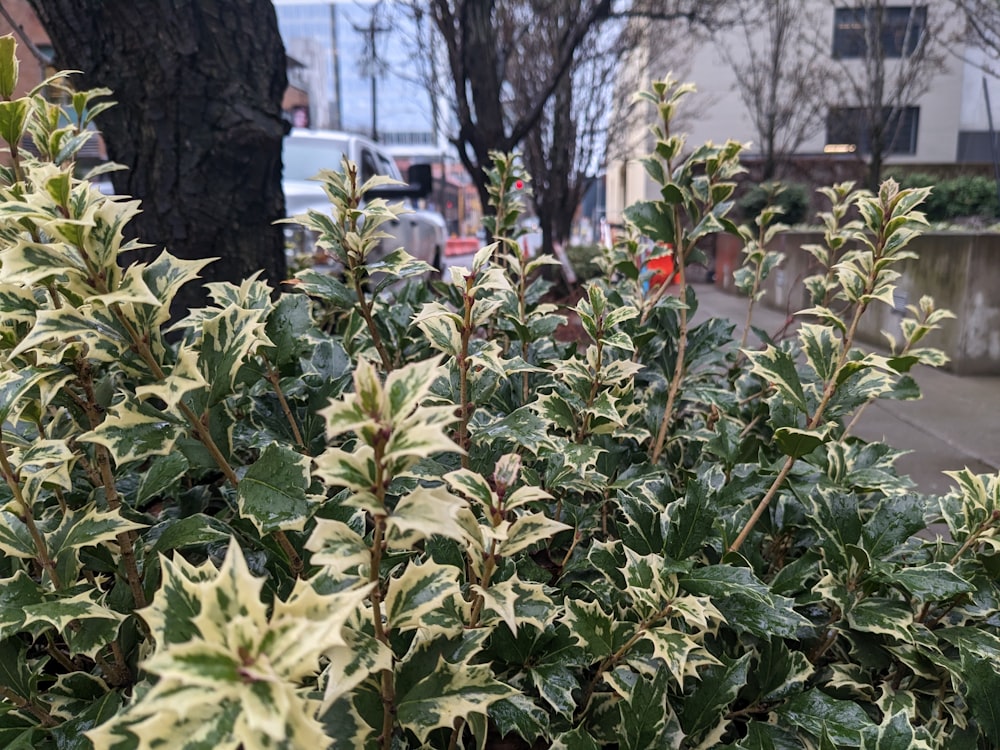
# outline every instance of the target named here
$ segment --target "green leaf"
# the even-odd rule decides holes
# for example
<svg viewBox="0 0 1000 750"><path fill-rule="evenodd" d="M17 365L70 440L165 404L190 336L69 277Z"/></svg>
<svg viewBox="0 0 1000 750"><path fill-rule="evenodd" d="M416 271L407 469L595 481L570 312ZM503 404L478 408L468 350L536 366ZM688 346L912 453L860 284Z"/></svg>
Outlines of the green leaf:
<svg viewBox="0 0 1000 750"><path fill-rule="evenodd" d="M0 579L0 641L18 632L23 628L25 619L25 607L40 604L44 601L44 590L23 571L18 571L10 578Z"/></svg>
<svg viewBox="0 0 1000 750"><path fill-rule="evenodd" d="M249 519L262 535L281 530L302 530L313 511L316 502L305 494L311 483L309 458L277 443L271 443L250 467L240 482L238 489L238 500L241 517Z"/></svg>
<svg viewBox="0 0 1000 750"><path fill-rule="evenodd" d="M266 337L262 321L267 311L258 309L247 309L232 304L221 310L212 310L215 314L201 322L202 342L199 360L202 374L210 385L207 406L214 405L233 393L238 372L248 358L260 346L268 346L272 344Z"/></svg>
<svg viewBox="0 0 1000 750"><path fill-rule="evenodd" d="M722 664L707 668L703 673L692 694L684 700L683 707L680 713L681 726L688 735L696 737L709 730L727 723L726 708L730 705L746 682L751 655L748 653L737 659L722 658Z"/></svg>
<svg viewBox="0 0 1000 750"><path fill-rule="evenodd" d="M183 518L167 520L153 527L145 537L147 542L152 542L151 551L161 553L176 549L182 549L220 543L230 538L233 534L232 528L218 518L201 514L197 514Z"/></svg>
<svg viewBox="0 0 1000 750"><path fill-rule="evenodd" d="M461 510L467 507L462 499L452 494L444 486L431 488L419 487L401 498L387 519L387 542L391 549L412 549L419 541L438 535L462 541L466 539L466 533L459 522L458 517Z"/></svg>
<svg viewBox="0 0 1000 750"><path fill-rule="evenodd" d="M9 34L0 37L0 99L8 100L12 98L17 84L19 63L16 53L16 42L13 35ZM16 141L8 141L8 143L16 143Z"/></svg>
<svg viewBox="0 0 1000 750"><path fill-rule="evenodd" d="M797 459L810 454L826 442L829 433L829 429L809 430L787 427L779 427L774 431L774 436L783 454Z"/></svg>
<svg viewBox="0 0 1000 750"><path fill-rule="evenodd" d="M814 673L815 669L802 652L790 650L782 639L775 638L759 644L754 666L748 674L748 696L756 703L774 702L795 693L802 691L807 681Z"/></svg>
<svg viewBox="0 0 1000 750"><path fill-rule="evenodd" d="M860 750L933 750L933 746L917 733L904 711L900 711L885 719L882 724L876 727L868 727L862 730Z"/></svg>
<svg viewBox="0 0 1000 750"><path fill-rule="evenodd" d="M956 573L953 566L944 562L937 562L901 568L885 575L887 582L902 586L917 600L923 602L946 600L976 590L974 585Z"/></svg>
<svg viewBox="0 0 1000 750"><path fill-rule="evenodd" d="M558 714L567 718L571 718L578 706L573 693L581 688L579 681L570 665L561 662L553 657L552 660L528 666L526 671L542 699Z"/></svg>
<svg viewBox="0 0 1000 750"><path fill-rule="evenodd" d="M30 351L43 351L55 361L66 349L79 343L86 344L91 358L105 362L118 362L132 343L118 321L107 311L85 306L78 308L66 306L56 309L39 311L36 322L31 331L10 353L11 357Z"/></svg>
<svg viewBox="0 0 1000 750"><path fill-rule="evenodd" d="M78 436L79 441L104 445L109 451L117 466L152 456L167 455L173 451L175 442L181 433L179 428L164 417L146 412L137 401L126 400L110 408L104 421L95 429Z"/></svg>
<svg viewBox="0 0 1000 750"><path fill-rule="evenodd" d="M646 629L643 633L643 639L653 646L653 658L662 660L678 685L683 686L685 677L695 672L693 666L707 666L720 663L687 635L669 626ZM691 655L696 655L701 658L695 659Z"/></svg>
<svg viewBox="0 0 1000 750"><path fill-rule="evenodd" d="M644 750L648 748L665 747L663 734L666 726L667 704L667 673L663 670L658 670L653 673L652 679L642 678L636 684L627 698L619 703L622 731L620 747L629 750Z"/></svg>
<svg viewBox="0 0 1000 750"><path fill-rule="evenodd" d="M6 554L15 557L27 559L34 559L37 555L33 539L27 527L21 519L7 511L0 511L0 550Z"/></svg>
<svg viewBox="0 0 1000 750"><path fill-rule="evenodd" d="M85 591L77 595L59 598L28 606L24 608L26 626L36 622L45 622L55 627L66 639L71 655L82 654L93 658L99 650L117 636L118 627L126 619L124 615L113 611L93 600L91 592ZM88 628L78 627L70 627L74 622L96 620L100 622L90 624Z"/></svg>
<svg viewBox="0 0 1000 750"><path fill-rule="evenodd" d="M33 698L36 692L38 675L34 673L27 660L27 645L18 638L8 638L0 641L0 684L16 695L26 700Z"/></svg>
<svg viewBox="0 0 1000 750"><path fill-rule="evenodd" d="M26 406L25 401L29 400L28 395L34 387L53 374L51 370L40 368L26 367L15 370L6 370L0 373L0 424L6 424L9 418L12 424Z"/></svg>
<svg viewBox="0 0 1000 750"><path fill-rule="evenodd" d="M835 335L831 327L805 323L800 325L799 336L808 364L815 372L820 383L826 383L832 380L835 375L841 349L841 342Z"/></svg>
<svg viewBox="0 0 1000 750"><path fill-rule="evenodd" d="M137 492L136 502L141 505L153 498L166 495L174 491L181 479L187 472L190 464L181 452L172 452L164 456L158 456L151 462L147 470L140 475L140 480Z"/></svg>
<svg viewBox="0 0 1000 750"><path fill-rule="evenodd" d="M862 528L862 545L873 559L889 560L898 555L906 540L926 527L925 512L925 504L918 494L887 497L880 502Z"/></svg>
<svg viewBox="0 0 1000 750"><path fill-rule="evenodd" d="M211 258L201 258L193 260L185 260L174 256L164 250L153 262L142 267L142 277L146 286L161 304L158 308L152 308L149 317L145 322L148 327L158 327L170 319L171 303L181 287L198 277L200 270L213 261Z"/></svg>
<svg viewBox="0 0 1000 750"><path fill-rule="evenodd" d="M311 343L307 336L312 328L312 322L308 298L300 293L281 296L268 317L265 328L265 334L273 345L273 349L268 351L267 356L272 366L279 368L289 363L296 362L301 354L307 353L311 348Z"/></svg>
<svg viewBox="0 0 1000 750"><path fill-rule="evenodd" d="M668 521L663 548L663 552L673 560L685 560L700 551L705 541L711 532L717 516L715 503L711 501L712 491L709 476L702 475L693 481L688 482L686 493L682 500L669 504L664 514Z"/></svg>
<svg viewBox="0 0 1000 750"><path fill-rule="evenodd" d="M499 735L503 737L513 734L530 744L540 737L544 737L547 733L549 718L547 712L523 695L518 694L499 700L490 705L488 714Z"/></svg>
<svg viewBox="0 0 1000 750"><path fill-rule="evenodd" d="M145 525L124 519L118 510L100 512L93 504L80 509L71 510L65 514L57 530L50 535L50 551L54 556L63 550L98 545L115 539L118 535L129 531L141 529Z"/></svg>
<svg viewBox="0 0 1000 750"><path fill-rule="evenodd" d="M20 142L24 134L28 113L28 99L21 98L10 101L0 101L0 137L8 144L16 145Z"/></svg>
<svg viewBox="0 0 1000 750"><path fill-rule="evenodd" d="M351 691L371 674L393 667L393 655L391 649L369 634L345 627L343 634L346 645L332 648L325 656L330 660L321 677L321 684L325 683L323 702L324 709L334 703L337 699Z"/></svg>
<svg viewBox="0 0 1000 750"><path fill-rule="evenodd" d="M965 682L965 696L982 733L993 747L1000 747L1000 702L996 699L1000 692L1000 676L994 663L963 654L962 659L962 675Z"/></svg>
<svg viewBox="0 0 1000 750"><path fill-rule="evenodd" d="M540 417L552 423L555 427L567 431L573 431L577 425L577 413L566 399L556 393L540 394L531 405L538 413Z"/></svg>
<svg viewBox="0 0 1000 750"><path fill-rule="evenodd" d="M477 424L469 425L476 442L492 445L519 446L536 455L542 447L550 445L547 424L528 405L517 409L506 416L483 426Z"/></svg>
<svg viewBox="0 0 1000 750"><path fill-rule="evenodd" d="M310 562L316 566L325 566L328 572L336 576L356 569L358 574L366 576L371 559L371 550L365 539L344 522L321 518L316 521L316 526L306 543L305 548L313 552Z"/></svg>
<svg viewBox="0 0 1000 750"><path fill-rule="evenodd" d="M581 726L571 731L557 735L553 740L550 750L600 750L600 747L591 735Z"/></svg>
<svg viewBox="0 0 1000 750"><path fill-rule="evenodd" d="M52 729L52 735L56 743L58 750L90 750L94 747L91 742L83 733L112 719L121 708L122 700L121 695L115 691L109 691L89 704L83 711L74 714L72 718Z"/></svg>
<svg viewBox="0 0 1000 750"><path fill-rule="evenodd" d="M783 596L773 595L766 586L747 568L724 565L710 565L696 569L680 578L680 586L690 593L709 596L714 604L725 617L730 626L739 631L748 632L763 638L780 637L794 637L798 628L808 626L810 622L793 610L794 601Z"/></svg>
<svg viewBox="0 0 1000 750"><path fill-rule="evenodd" d="M864 710L857 704L851 701L835 699L817 689L813 689L793 697L775 711L780 723L791 726L800 727L818 739L825 731L836 746L859 747L863 730L873 727L874 723Z"/></svg>
<svg viewBox="0 0 1000 750"><path fill-rule="evenodd" d="M426 742L430 732L439 727L451 728L457 718L465 718L474 713L481 713L496 701L514 696L518 693L508 686L495 680L488 666L482 665L452 664L441 658L432 672L399 697L397 708L397 719L403 728L413 732L421 743Z"/></svg>
<svg viewBox="0 0 1000 750"><path fill-rule="evenodd" d="M466 469L462 469L445 474L445 479L452 488L460 492L467 497L477 502L484 513L490 512L496 504L498 499L486 479L479 474Z"/></svg>
<svg viewBox="0 0 1000 750"><path fill-rule="evenodd" d="M669 242L675 242L675 230L672 209L663 202L655 201L639 201L625 208L625 217L638 228L641 233L656 241ZM676 186L668 185L663 189L673 188L676 192Z"/></svg>
<svg viewBox="0 0 1000 750"><path fill-rule="evenodd" d="M539 583L523 581L515 574L509 578L492 584L487 588L476 587L476 591L484 600L484 611L483 624L502 619L515 635L520 625L529 625L540 631L544 630L558 612L552 600L545 592L545 587ZM487 613L492 613L493 618L485 617Z"/></svg>
<svg viewBox="0 0 1000 750"><path fill-rule="evenodd" d="M879 597L869 597L854 604L847 612L847 619L850 626L856 630L884 635L906 642L912 641L913 635L910 629L913 623L913 614L910 608L895 600Z"/></svg>

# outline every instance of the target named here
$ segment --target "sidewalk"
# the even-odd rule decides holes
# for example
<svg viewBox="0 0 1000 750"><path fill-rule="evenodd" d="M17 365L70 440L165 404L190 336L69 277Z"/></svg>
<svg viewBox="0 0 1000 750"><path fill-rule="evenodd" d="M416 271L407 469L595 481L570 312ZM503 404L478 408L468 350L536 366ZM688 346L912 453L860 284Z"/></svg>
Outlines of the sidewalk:
<svg viewBox="0 0 1000 750"><path fill-rule="evenodd" d="M956 376L942 370L918 366L912 373L922 391L923 398L917 401L899 401L879 400L866 409L853 433L866 440L882 440L896 449L911 451L896 462L901 473L909 474L922 493L944 494L953 486L952 480L941 472L968 467L978 473L994 473L1000 470L1000 376ZM699 306L694 322L713 317L725 317L742 327L746 320L747 299L720 291L712 284L695 284ZM785 315L759 306L754 311L753 324L770 334L780 330L786 323Z"/></svg>

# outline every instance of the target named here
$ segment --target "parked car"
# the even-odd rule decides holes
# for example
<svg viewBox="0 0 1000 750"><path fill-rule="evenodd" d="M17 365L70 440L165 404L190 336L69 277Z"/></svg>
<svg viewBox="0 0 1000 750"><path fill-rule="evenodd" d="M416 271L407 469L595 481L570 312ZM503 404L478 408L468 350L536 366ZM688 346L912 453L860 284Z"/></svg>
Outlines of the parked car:
<svg viewBox="0 0 1000 750"><path fill-rule="evenodd" d="M286 204L286 214L291 217L312 210L330 212L330 203L320 183L314 179L321 169L340 170L343 155L358 165L360 180L364 182L376 174L403 181L395 161L373 142L361 136L335 131L293 129L283 142L283 187ZM440 270L447 238L446 222L439 213L414 207L412 201L426 196L432 191L429 165L416 165L410 169L408 185L397 188L378 188L377 197L398 198L409 201L412 211L383 227L384 231L391 236L384 239L372 260L376 260L402 246L410 255ZM288 235L293 252L310 253L314 251L314 239L306 229L289 225Z"/></svg>

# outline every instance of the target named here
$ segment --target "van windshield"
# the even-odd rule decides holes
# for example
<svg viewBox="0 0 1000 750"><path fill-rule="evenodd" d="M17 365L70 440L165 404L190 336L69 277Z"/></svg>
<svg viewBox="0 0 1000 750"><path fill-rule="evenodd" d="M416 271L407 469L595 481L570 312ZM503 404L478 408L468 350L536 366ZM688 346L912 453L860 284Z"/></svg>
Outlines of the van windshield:
<svg viewBox="0 0 1000 750"><path fill-rule="evenodd" d="M344 154L343 144L336 141L325 141L317 139L300 139L293 137L286 137L283 146L283 180L308 180L315 177L321 169L340 170L342 158Z"/></svg>

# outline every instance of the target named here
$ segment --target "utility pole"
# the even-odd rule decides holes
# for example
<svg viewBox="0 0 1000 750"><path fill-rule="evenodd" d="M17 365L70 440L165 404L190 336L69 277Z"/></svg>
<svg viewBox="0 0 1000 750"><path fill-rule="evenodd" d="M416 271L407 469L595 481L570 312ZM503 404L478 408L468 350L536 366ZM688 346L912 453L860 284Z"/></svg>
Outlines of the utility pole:
<svg viewBox="0 0 1000 750"><path fill-rule="evenodd" d="M377 47L377 34L389 31L389 27L379 26L377 22L377 13L382 3L377 3L372 9L367 27L352 26L357 33L367 33L367 54L366 59L370 80L371 114L371 136L373 141L378 141L377 116L377 81L380 65Z"/></svg>

